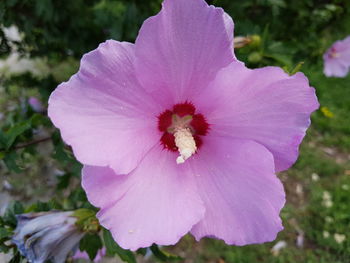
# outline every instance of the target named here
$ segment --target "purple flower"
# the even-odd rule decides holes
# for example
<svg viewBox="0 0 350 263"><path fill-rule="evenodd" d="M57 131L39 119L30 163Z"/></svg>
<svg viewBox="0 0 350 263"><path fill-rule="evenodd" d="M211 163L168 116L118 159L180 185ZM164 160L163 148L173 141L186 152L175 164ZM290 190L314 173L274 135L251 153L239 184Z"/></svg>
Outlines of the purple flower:
<svg viewBox="0 0 350 263"><path fill-rule="evenodd" d="M21 254L27 258L30 263L42 263L50 260L54 263L64 263L68 254L78 246L80 240L84 234L75 225L77 218L72 216L74 212L43 212L41 213L33 213L18 215L17 218L17 227L14 235L12 239L13 243L17 246Z"/></svg>
<svg viewBox="0 0 350 263"><path fill-rule="evenodd" d="M350 66L350 36L349 36L343 40L336 41L327 51L323 56L324 60L324 74L328 77L334 76L335 77L345 77L348 73Z"/></svg>
<svg viewBox="0 0 350 263"><path fill-rule="evenodd" d="M250 70L235 59L233 52L233 21L222 9L209 6L202 0L165 0L161 12L145 21L134 44L109 40L82 58L80 70L67 82L60 84L49 99L49 115L53 122L60 130L63 138L72 148L77 159L84 164L82 183L90 202L101 209L97 215L102 225L111 231L115 240L124 248L135 250L156 243L162 245L174 244L186 233L191 232L197 240L207 236L223 239L228 244L242 245L272 241L283 227L279 214L285 202L285 193L282 185L275 173L289 168L297 159L299 146L310 123L310 114L319 107L314 89L310 87L307 79L301 72L289 77L281 68L272 67Z"/></svg>
<svg viewBox="0 0 350 263"><path fill-rule="evenodd" d="M41 113L39 112L44 112L45 110L44 106L43 105L39 99L35 97L31 97L28 99L28 103L33 110L33 111L37 112Z"/></svg>
<svg viewBox="0 0 350 263"><path fill-rule="evenodd" d="M73 259L89 259L87 252L83 251L77 250L73 257ZM98 262L104 257L106 253L106 249L105 248L101 248L103 249L98 250L97 254L93 261L97 263Z"/></svg>

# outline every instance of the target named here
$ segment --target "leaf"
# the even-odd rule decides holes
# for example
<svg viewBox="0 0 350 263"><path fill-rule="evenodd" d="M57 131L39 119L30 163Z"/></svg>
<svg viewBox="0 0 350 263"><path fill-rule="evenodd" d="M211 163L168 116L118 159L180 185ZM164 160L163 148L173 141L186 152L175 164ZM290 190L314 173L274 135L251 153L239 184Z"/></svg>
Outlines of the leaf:
<svg viewBox="0 0 350 263"><path fill-rule="evenodd" d="M147 253L148 248L140 248L135 252L140 255L145 256Z"/></svg>
<svg viewBox="0 0 350 263"><path fill-rule="evenodd" d="M8 225L15 226L17 225L17 222L16 215L21 214L24 212L24 208L22 204L20 202L16 201L15 201L11 203L10 204L5 213L3 217L4 222Z"/></svg>
<svg viewBox="0 0 350 263"><path fill-rule="evenodd" d="M164 251L160 250L158 246L155 244L153 244L150 248L154 256L159 260L163 262L176 261L183 260L180 256L174 255Z"/></svg>
<svg viewBox="0 0 350 263"><path fill-rule="evenodd" d="M68 186L70 182L70 180L72 176L70 173L66 173L66 174L57 177L58 181L57 188L59 190L66 189Z"/></svg>
<svg viewBox="0 0 350 263"><path fill-rule="evenodd" d="M107 255L108 255L112 256L116 254L125 262L132 263L136 263L136 260L134 254L129 250L125 250L120 247L114 240L111 234L108 230L104 229L103 230L103 236L105 247L106 245Z"/></svg>
<svg viewBox="0 0 350 263"><path fill-rule="evenodd" d="M50 122L47 116L46 116L42 114L34 113L32 117L31 118L31 123L33 127L39 127L41 125L47 126L51 123Z"/></svg>
<svg viewBox="0 0 350 263"><path fill-rule="evenodd" d="M62 206L54 200L50 200L49 202L43 202L39 201L27 207L26 206L25 213L36 212L43 212L53 210L62 210Z"/></svg>
<svg viewBox="0 0 350 263"><path fill-rule="evenodd" d="M14 172L16 173L20 173L21 171L21 169L17 164L16 160L18 155L17 154L15 151L12 151L8 153L3 157L3 160L6 166L9 170Z"/></svg>
<svg viewBox="0 0 350 263"><path fill-rule="evenodd" d="M0 240L7 237L11 235L10 231L9 231L5 228L0 228Z"/></svg>
<svg viewBox="0 0 350 263"><path fill-rule="evenodd" d="M10 248L9 247L2 243L0 243L0 253L7 253L8 252Z"/></svg>
<svg viewBox="0 0 350 263"><path fill-rule="evenodd" d="M90 217L94 217L96 213L95 212L95 211L89 209L83 208L79 209L78 209L74 212L73 216L77 217L78 221L78 222L82 222L89 218Z"/></svg>
<svg viewBox="0 0 350 263"><path fill-rule="evenodd" d="M304 63L305 62L299 62L289 74L291 76L295 74L300 71L300 70L302 67Z"/></svg>
<svg viewBox="0 0 350 263"><path fill-rule="evenodd" d="M7 143L7 137L0 129L0 147L5 149L7 144L6 141Z"/></svg>
<svg viewBox="0 0 350 263"><path fill-rule="evenodd" d="M6 148L7 150L12 146L15 141L17 137L26 131L31 128L31 120L27 120L16 124L9 129L6 133L7 140L6 143Z"/></svg>
<svg viewBox="0 0 350 263"><path fill-rule="evenodd" d="M10 263L20 263L21 261L21 256L19 252L17 252L12 258L9 262Z"/></svg>
<svg viewBox="0 0 350 263"><path fill-rule="evenodd" d="M71 154L67 149L60 136L58 132L55 132L52 137L54 148L53 158L59 161L63 165L67 165L71 163L74 159Z"/></svg>
<svg viewBox="0 0 350 263"><path fill-rule="evenodd" d="M103 246L102 242L98 234L87 234L81 239L79 247L80 251L86 251L89 256L89 257L92 262L95 258L98 252L98 250L102 248Z"/></svg>

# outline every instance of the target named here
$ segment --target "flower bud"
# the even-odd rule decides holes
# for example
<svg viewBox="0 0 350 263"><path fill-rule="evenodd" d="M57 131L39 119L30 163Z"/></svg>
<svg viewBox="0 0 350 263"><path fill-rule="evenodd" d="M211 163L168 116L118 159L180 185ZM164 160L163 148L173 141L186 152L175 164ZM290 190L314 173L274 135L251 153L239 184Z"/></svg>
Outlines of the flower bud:
<svg viewBox="0 0 350 263"><path fill-rule="evenodd" d="M76 224L77 218L73 216L74 212L73 211L65 212L49 211L51 212L46 212L22 214L17 216L17 226L12 241L18 248L21 254L26 257L29 262L34 263L42 263L50 260L54 263L63 263L71 251L77 248L79 242L84 235L84 233L77 228Z"/></svg>

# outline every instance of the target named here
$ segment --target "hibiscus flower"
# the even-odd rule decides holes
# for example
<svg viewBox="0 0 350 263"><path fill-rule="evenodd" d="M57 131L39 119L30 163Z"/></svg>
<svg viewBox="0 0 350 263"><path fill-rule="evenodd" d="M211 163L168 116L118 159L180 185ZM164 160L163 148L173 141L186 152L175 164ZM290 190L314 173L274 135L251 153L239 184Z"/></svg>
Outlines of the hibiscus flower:
<svg viewBox="0 0 350 263"><path fill-rule="evenodd" d="M343 40L336 41L327 51L324 55L323 57L324 61L324 74L328 77L334 76L335 77L344 77L348 74L350 66L350 36L349 36Z"/></svg>
<svg viewBox="0 0 350 263"><path fill-rule="evenodd" d="M189 231L198 240L206 236L222 239L228 244L241 245L272 241L283 227L279 214L285 202L284 188L275 173L290 167L297 159L299 146L310 123L310 114L319 107L314 89L310 87L307 78L301 73L290 76L278 67L268 67L252 70L236 59L233 53L233 21L222 9L209 6L202 0L165 0L159 14L145 21L134 44L109 40L82 58L79 71L67 82L61 84L52 94L49 101L49 115L56 127L60 129L64 141L71 146L77 159L84 164L82 183L90 202L101 209L97 215L101 224L110 231L118 244L124 248L135 250L156 243L162 245L174 244Z"/></svg>

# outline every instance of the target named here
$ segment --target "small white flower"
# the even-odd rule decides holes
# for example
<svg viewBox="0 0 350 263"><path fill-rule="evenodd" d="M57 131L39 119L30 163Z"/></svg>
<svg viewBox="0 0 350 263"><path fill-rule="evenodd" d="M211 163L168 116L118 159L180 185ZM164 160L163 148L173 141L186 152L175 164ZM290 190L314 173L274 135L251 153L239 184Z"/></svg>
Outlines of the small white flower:
<svg viewBox="0 0 350 263"><path fill-rule="evenodd" d="M314 173L312 173L311 177L312 181L317 182L315 181L319 181L320 178L318 174Z"/></svg>
<svg viewBox="0 0 350 263"><path fill-rule="evenodd" d="M341 234L335 233L334 236L335 241L339 244L343 243L345 241L346 237L344 234Z"/></svg>
<svg viewBox="0 0 350 263"><path fill-rule="evenodd" d="M323 200L331 200L331 195L328 191L324 191L323 194Z"/></svg>
<svg viewBox="0 0 350 263"><path fill-rule="evenodd" d="M296 187L296 194L298 195L302 195L303 193L303 188L301 184L297 184Z"/></svg>
<svg viewBox="0 0 350 263"><path fill-rule="evenodd" d="M329 223L333 223L334 221L334 219L332 217L328 216L326 216L325 219L326 222Z"/></svg>
<svg viewBox="0 0 350 263"><path fill-rule="evenodd" d="M272 247L271 252L274 256L278 256L280 252L280 250L281 250L287 246L287 245L286 241L282 241L284 240L280 241L279 241Z"/></svg>
<svg viewBox="0 0 350 263"><path fill-rule="evenodd" d="M300 234L299 232L296 240L296 243L297 247L302 248L304 245L304 233L301 232Z"/></svg>
<svg viewBox="0 0 350 263"><path fill-rule="evenodd" d="M322 204L326 207L329 208L333 206L332 198L330 193L328 191L324 191L323 194L322 198L323 200Z"/></svg>
<svg viewBox="0 0 350 263"><path fill-rule="evenodd" d="M348 186L350 185L344 184L341 186L342 189L347 191L347 189L348 191L350 187Z"/></svg>
<svg viewBox="0 0 350 263"><path fill-rule="evenodd" d="M329 238L330 234L328 231L323 231L323 237L325 238Z"/></svg>
<svg viewBox="0 0 350 263"><path fill-rule="evenodd" d="M13 26L3 28L3 32L4 32L6 38L10 41L14 42L18 42L22 40L23 36L23 34L21 34L16 26L12 25Z"/></svg>
<svg viewBox="0 0 350 263"><path fill-rule="evenodd" d="M327 200L323 202L324 206L328 208L329 208L333 206L333 202L331 200Z"/></svg>

